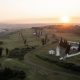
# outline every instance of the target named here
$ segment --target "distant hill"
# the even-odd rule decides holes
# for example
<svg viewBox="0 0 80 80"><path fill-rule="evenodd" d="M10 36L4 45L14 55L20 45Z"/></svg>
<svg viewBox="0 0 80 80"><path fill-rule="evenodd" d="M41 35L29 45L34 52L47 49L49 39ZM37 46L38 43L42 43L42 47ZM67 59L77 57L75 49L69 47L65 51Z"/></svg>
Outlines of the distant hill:
<svg viewBox="0 0 80 80"><path fill-rule="evenodd" d="M0 24L0 28L27 28L36 27L40 27L48 25L51 25L49 24L44 24L40 23L42 24L38 23L40 24L36 23L38 24Z"/></svg>

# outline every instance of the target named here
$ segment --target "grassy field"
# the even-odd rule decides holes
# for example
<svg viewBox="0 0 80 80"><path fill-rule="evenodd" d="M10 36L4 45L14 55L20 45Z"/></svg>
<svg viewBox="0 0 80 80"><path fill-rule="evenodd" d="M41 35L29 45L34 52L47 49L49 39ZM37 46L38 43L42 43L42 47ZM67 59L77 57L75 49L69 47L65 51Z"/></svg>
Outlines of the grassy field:
<svg viewBox="0 0 80 80"><path fill-rule="evenodd" d="M68 70L63 69L63 68L56 65L57 64L52 64L48 62L44 61L40 59L35 56L36 54L38 55L45 56L51 59L55 58L55 57L48 54L48 51L51 49L55 49L58 44L57 42L53 43L51 42L55 40L55 38L53 39L54 38L49 38L51 39L49 43L43 46L42 47L40 39L35 37L35 36L32 35L32 31L33 33L32 29L28 29L30 28L23 30L21 31L26 40L27 40L28 44L28 45L33 46L37 46L37 48L31 51L24 56L24 60L21 60L21 61L17 59L8 59L5 55L4 57L4 54L2 58L0 58L0 62L2 65L2 67L9 67L13 69L19 69L24 70L27 74L28 72L28 79L31 80L60 80L58 79L65 80L80 80L80 77L74 74L73 74L66 72ZM7 35L7 38L4 38L0 39L0 40L4 42L4 44L0 46L4 46L2 47L7 48L5 47L9 48L9 50L11 50L15 48L21 48L25 47L23 43L23 40L20 34L18 33L20 32L15 32L17 33ZM75 35L76 34L68 33L60 33L62 34L56 33L57 36L60 37L60 35L65 38L69 40L76 41L80 40L80 37ZM75 61L80 58L78 57L76 58L75 56L75 58L71 60L72 62L72 60ZM5 51L2 53L5 54ZM50 33L49 36L51 35ZM25 80L27 80L26 78Z"/></svg>
<svg viewBox="0 0 80 80"><path fill-rule="evenodd" d="M16 32L16 33L10 35L10 33L7 38L4 38L0 39L2 41L4 41L4 45L1 46L5 47L9 47L7 48L12 49L16 47L17 48L18 47L22 48L20 47L24 47L23 40L20 34L18 33L20 32ZM28 44L31 45L36 45L36 46L40 45L40 44L39 40L35 38L32 34L32 33L31 29L25 29L27 30L23 30L21 31L23 35L27 41Z"/></svg>

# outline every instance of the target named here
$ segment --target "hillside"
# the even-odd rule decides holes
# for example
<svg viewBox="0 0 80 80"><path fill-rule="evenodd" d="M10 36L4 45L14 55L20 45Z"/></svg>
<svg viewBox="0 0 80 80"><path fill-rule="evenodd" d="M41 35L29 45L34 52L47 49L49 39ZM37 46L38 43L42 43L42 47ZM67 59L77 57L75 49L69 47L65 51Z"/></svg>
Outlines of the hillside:
<svg viewBox="0 0 80 80"><path fill-rule="evenodd" d="M31 50L32 51L25 52L24 58L21 60L20 60L17 58L8 58L5 53L5 49L3 52L3 56L0 58L0 62L3 68L4 67L8 67L12 69L22 70L27 74L27 78L24 79L27 80L42 80L40 79L45 80L60 80L58 79L65 80L80 80L80 74L79 74L75 72L73 72L60 66L55 64L56 63L50 63L46 61L39 59L41 58L36 57L36 55L43 56L48 58L52 60L56 59L57 60L54 55L52 56L48 54L48 51L53 48L54 50L58 44L58 42L53 42L58 38L54 37L51 37L53 33L50 33L50 31L44 30L43 31L44 35L45 33L49 33L48 38L49 36L49 43L48 41L46 45L42 45L41 40L41 38L39 38L33 35L33 30L29 28L26 29L20 31L23 35L24 37L27 41L28 46L35 46L35 49ZM25 46L23 40L23 39L20 34L19 32L19 31L12 34L8 34L5 38L1 38L0 40L4 42L4 44L0 46L3 47L4 49L7 48L11 51L15 48L25 48ZM75 37L77 36L74 36L74 40L76 40ZM67 37L71 38L68 36L67 36ZM76 59L77 61L77 58Z"/></svg>

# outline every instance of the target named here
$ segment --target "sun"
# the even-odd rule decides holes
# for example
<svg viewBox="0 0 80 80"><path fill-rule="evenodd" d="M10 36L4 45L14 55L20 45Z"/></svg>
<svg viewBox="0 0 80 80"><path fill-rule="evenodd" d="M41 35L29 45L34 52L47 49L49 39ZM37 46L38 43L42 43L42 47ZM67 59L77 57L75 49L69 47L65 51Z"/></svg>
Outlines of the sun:
<svg viewBox="0 0 80 80"><path fill-rule="evenodd" d="M61 23L69 23L70 22L70 18L68 16L64 16L60 18Z"/></svg>

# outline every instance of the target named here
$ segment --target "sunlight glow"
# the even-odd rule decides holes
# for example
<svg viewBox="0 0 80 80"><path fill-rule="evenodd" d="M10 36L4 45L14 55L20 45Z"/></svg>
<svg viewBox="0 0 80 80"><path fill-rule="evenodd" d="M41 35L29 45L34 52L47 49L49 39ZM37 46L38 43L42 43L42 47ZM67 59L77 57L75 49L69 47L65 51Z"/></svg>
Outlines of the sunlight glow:
<svg viewBox="0 0 80 80"><path fill-rule="evenodd" d="M63 16L65 17L61 17L60 21L62 22L60 23L69 23L70 22L70 18L67 16Z"/></svg>

